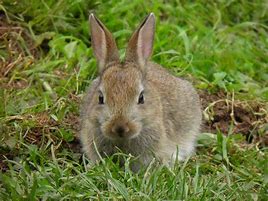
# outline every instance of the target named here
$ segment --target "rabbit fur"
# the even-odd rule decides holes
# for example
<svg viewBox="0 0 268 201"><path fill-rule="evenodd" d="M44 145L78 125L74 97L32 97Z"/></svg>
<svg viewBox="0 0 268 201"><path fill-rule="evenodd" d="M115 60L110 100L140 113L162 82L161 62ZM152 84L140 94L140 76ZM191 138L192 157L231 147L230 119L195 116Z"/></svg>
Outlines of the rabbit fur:
<svg viewBox="0 0 268 201"><path fill-rule="evenodd" d="M117 47L114 39L112 35L99 19L92 14L90 16L91 38L93 51L98 63L99 75L92 83L84 98L81 111L81 125L80 138L84 151L90 160L94 162L99 161L99 154L102 156L109 156L121 150L126 153L138 157L139 165L134 165L133 169L139 169L141 165L147 165L154 157L165 164L172 164L176 159L183 160L191 155L195 149L196 139L199 132L201 121L201 110L199 98L193 86L187 81L172 75L169 72L159 65L149 61L150 56L152 52L155 26L155 16L151 12L133 34L128 44L124 61L120 61Z"/></svg>

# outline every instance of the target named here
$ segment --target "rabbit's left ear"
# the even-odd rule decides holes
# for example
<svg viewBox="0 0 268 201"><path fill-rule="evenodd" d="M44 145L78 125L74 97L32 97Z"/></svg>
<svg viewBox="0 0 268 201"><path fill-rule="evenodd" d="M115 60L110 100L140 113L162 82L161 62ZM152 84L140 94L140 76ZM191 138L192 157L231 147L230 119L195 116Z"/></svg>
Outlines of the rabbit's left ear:
<svg viewBox="0 0 268 201"><path fill-rule="evenodd" d="M154 37L155 27L155 17L153 13L150 13L145 19L143 22L133 34L131 37L127 47L125 61L129 62L133 62L137 63L139 67L143 70L144 70L145 65L152 53Z"/></svg>

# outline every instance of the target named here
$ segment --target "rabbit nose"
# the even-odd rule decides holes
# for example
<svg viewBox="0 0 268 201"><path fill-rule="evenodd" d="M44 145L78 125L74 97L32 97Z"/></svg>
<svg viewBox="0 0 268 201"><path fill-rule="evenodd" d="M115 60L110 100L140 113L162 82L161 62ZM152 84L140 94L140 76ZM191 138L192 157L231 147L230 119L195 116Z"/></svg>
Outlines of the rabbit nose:
<svg viewBox="0 0 268 201"><path fill-rule="evenodd" d="M112 129L112 132L116 134L120 137L124 137L124 134L128 132L129 132L129 128L127 126L117 125L118 126L114 126Z"/></svg>

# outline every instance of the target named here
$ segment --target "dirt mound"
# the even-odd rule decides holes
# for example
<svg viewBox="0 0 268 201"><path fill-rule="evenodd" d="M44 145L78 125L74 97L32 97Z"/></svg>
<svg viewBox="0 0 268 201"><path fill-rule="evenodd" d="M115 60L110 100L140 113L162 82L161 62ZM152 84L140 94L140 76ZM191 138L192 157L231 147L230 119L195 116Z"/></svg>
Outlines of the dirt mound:
<svg viewBox="0 0 268 201"><path fill-rule="evenodd" d="M234 99L234 95L225 93L221 91L214 94L210 94L206 91L200 91L199 93L202 104L204 121L203 124L203 132L217 133L217 129L218 130L227 135L232 134L242 134L246 136L246 140L250 143L252 142L260 144L262 146L268 146L268 107L267 103L263 102L251 101L242 101Z"/></svg>

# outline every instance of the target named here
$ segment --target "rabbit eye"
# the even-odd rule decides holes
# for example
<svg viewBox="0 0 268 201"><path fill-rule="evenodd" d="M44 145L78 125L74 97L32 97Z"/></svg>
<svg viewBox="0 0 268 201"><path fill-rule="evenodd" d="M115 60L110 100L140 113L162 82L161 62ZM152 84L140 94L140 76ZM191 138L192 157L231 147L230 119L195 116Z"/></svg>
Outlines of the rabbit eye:
<svg viewBox="0 0 268 201"><path fill-rule="evenodd" d="M99 98L99 104L104 104L104 98L102 93L100 91Z"/></svg>
<svg viewBox="0 0 268 201"><path fill-rule="evenodd" d="M143 91L142 91L139 96L138 103L139 104L144 104L144 96Z"/></svg>

